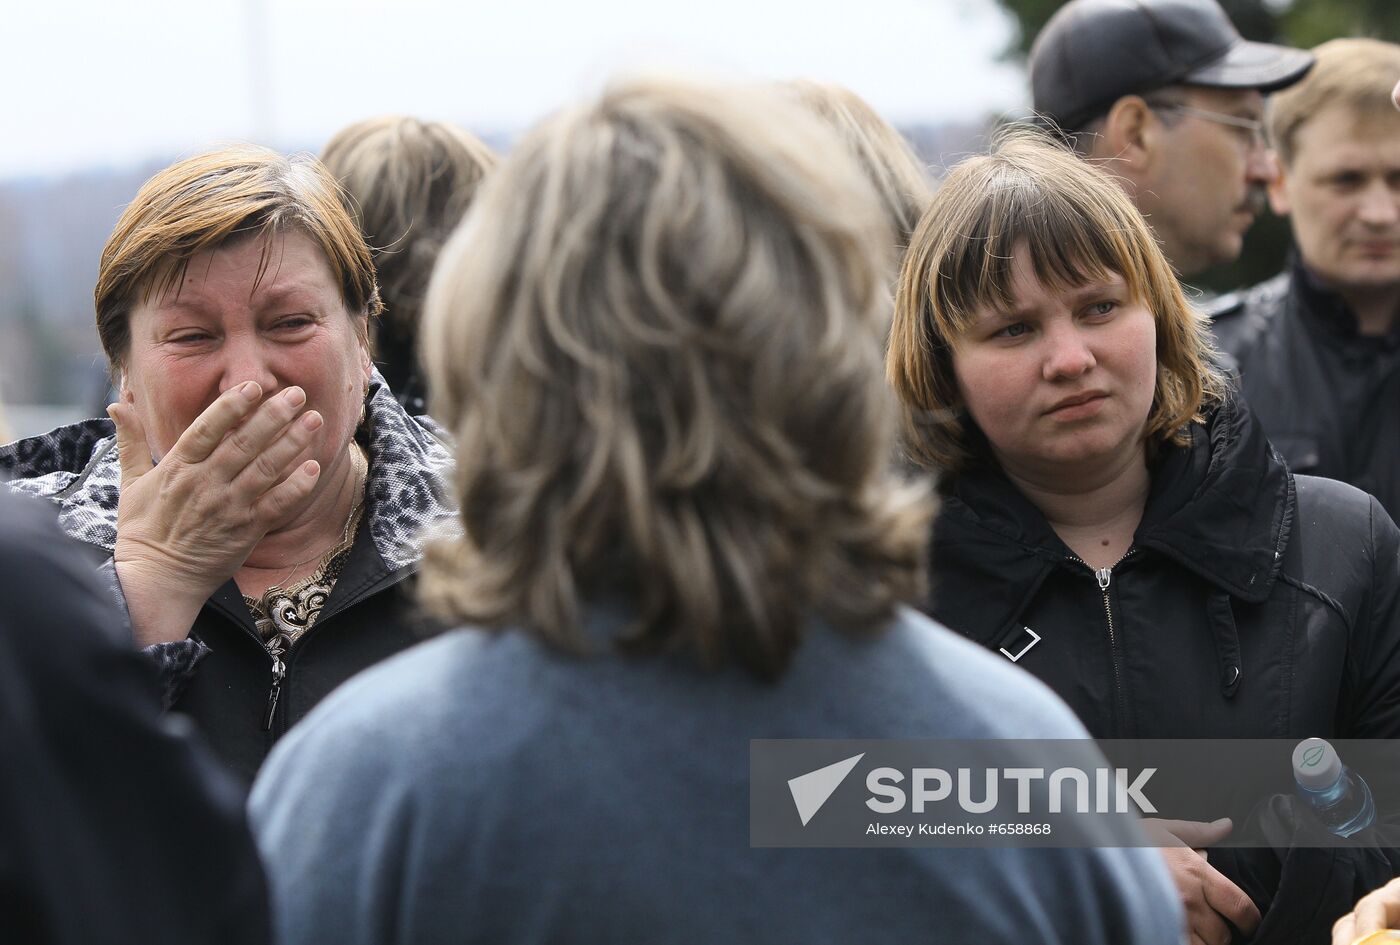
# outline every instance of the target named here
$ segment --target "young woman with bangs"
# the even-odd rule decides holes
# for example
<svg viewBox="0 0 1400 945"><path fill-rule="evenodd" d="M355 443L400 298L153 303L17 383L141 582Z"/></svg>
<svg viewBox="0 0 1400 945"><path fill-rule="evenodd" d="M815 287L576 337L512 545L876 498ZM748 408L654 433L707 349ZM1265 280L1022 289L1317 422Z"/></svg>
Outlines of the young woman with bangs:
<svg viewBox="0 0 1400 945"><path fill-rule="evenodd" d="M1147 224L1111 177L1033 134L1012 133L989 154L961 163L943 183L915 234L901 275L886 371L905 408L907 453L918 465L941 473L942 510L933 532L931 615L1050 684L1098 738L1393 738L1400 734L1400 532L1374 498L1342 483L1291 474L1213 366L1202 317L1188 305ZM1186 907L1194 942L1229 942L1229 924L1266 942L1280 865L1202 855L1184 846L1165 851ZM1354 872L1336 885L1359 894L1385 880L1388 862L1348 850L1335 858ZM1326 877L1310 876L1304 896L1323 929L1349 908L1353 893L1331 895ZM1220 824L1190 847L1222 839Z"/></svg>

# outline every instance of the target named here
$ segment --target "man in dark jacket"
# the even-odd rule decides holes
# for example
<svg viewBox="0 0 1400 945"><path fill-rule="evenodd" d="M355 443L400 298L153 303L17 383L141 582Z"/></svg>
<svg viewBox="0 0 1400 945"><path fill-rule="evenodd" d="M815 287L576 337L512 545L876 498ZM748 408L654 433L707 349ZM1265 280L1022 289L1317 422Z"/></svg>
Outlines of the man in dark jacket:
<svg viewBox="0 0 1400 945"><path fill-rule="evenodd" d="M0 485L0 941L46 945L112 943L267 943L270 927L263 875L243 815L241 795L214 761L178 727L162 719L153 671L114 631L121 619L76 544L62 537L46 504L18 497Z"/></svg>
<svg viewBox="0 0 1400 945"><path fill-rule="evenodd" d="M1303 82L1276 97L1269 117L1282 169L1269 194L1276 211L1290 216L1296 251L1287 269L1275 278L1211 305L1217 342L1235 360L1243 393L1292 470L1343 480L1377 496L1392 516L1400 515L1400 308L1400 118L1391 101L1391 90L1400 68L1400 46L1375 40L1346 38L1317 48L1317 66Z"/></svg>

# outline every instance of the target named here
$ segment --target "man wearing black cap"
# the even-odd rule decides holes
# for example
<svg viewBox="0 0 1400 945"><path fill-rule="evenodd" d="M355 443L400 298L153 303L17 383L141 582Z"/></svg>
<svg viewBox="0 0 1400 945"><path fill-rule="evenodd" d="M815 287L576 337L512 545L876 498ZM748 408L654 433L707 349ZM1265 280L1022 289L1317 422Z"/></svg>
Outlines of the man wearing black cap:
<svg viewBox="0 0 1400 945"><path fill-rule="evenodd" d="M1238 257L1245 232L1262 209L1273 169L1263 136L1264 95L1298 81L1312 65L1313 56L1305 51L1244 40L1215 0L1071 0L1052 17L1033 43L1029 65L1035 110L1069 137L1084 156L1106 162L1152 225L1169 260L1183 277Z"/></svg>

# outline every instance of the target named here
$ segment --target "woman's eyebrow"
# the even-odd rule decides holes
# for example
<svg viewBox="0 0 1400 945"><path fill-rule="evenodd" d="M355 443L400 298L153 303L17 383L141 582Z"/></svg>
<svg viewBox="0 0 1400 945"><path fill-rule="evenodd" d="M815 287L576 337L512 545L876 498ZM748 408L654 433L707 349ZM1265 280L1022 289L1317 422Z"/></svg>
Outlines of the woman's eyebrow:
<svg viewBox="0 0 1400 945"><path fill-rule="evenodd" d="M1072 289L1067 293L1071 298L1079 299L1095 295L1107 291L1121 291L1126 285L1125 279L1115 276L1096 278Z"/></svg>
<svg viewBox="0 0 1400 945"><path fill-rule="evenodd" d="M280 286L258 291L253 298L253 306L256 311L265 313L271 309L290 306L307 309L320 308L321 296L314 286L293 284Z"/></svg>
<svg viewBox="0 0 1400 945"><path fill-rule="evenodd" d="M202 315L207 313L208 307L201 303L198 299L172 294L169 297L155 301L151 306L150 311L157 316L176 315Z"/></svg>
<svg viewBox="0 0 1400 945"><path fill-rule="evenodd" d="M970 324L978 324L990 322L1014 322L1034 314L1035 306L1021 306L1009 309L993 308L985 308L979 312Z"/></svg>

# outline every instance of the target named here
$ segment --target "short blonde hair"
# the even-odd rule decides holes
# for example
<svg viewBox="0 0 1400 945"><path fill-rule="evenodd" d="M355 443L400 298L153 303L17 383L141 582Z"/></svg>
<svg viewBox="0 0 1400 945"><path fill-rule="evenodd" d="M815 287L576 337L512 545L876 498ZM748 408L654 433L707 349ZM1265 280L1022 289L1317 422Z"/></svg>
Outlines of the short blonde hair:
<svg viewBox="0 0 1400 945"><path fill-rule="evenodd" d="M932 196L933 188L927 169L914 153L908 142L863 99L844 87L805 80L796 80L789 83L801 103L834 129L855 157L880 196L896 235L898 249L902 253Z"/></svg>
<svg viewBox="0 0 1400 945"><path fill-rule="evenodd" d="M372 118L350 125L335 134L322 151L321 160L351 198L351 208L371 249L385 306L384 319L409 334L416 330L426 289L437 254L470 205L483 178L497 165L497 156L484 142L455 125L395 115Z"/></svg>
<svg viewBox="0 0 1400 945"><path fill-rule="evenodd" d="M880 336L888 316L889 236L871 188L828 130L770 89L733 89L657 80L627 83L553 118L523 140L486 184L467 220L444 250L430 289L422 338L434 410L458 438L456 484L465 538L429 549L421 589L430 609L447 618L490 626L519 625L563 649L583 649L578 622L587 603L618 596L636 606L625 646L648 650L683 649L712 665L730 657L764 676L781 672L813 616L850 631L874 628L921 591L931 502L923 491L899 484L887 465L898 411L880 375Z"/></svg>
<svg viewBox="0 0 1400 945"><path fill-rule="evenodd" d="M1185 425L1200 418L1203 404L1220 400L1224 383L1212 365L1206 318L1191 307L1145 221L1121 187L1100 170L1039 132L1014 128L1003 132L990 153L961 162L947 175L916 232L899 278L886 374L904 405L906 451L911 459L924 467L956 472L975 454L985 460L963 406L953 367L954 345L983 307L1012 308L1013 255L1023 247L1039 281L1066 288L1112 272L1122 276L1134 298L1144 302L1155 318L1158 365L1154 399L1147 425L1148 442L1185 442Z"/></svg>
<svg viewBox="0 0 1400 945"><path fill-rule="evenodd" d="M1358 117L1393 124L1400 120L1391 97L1400 69L1400 45L1368 38L1335 39L1314 48L1316 63L1301 81L1270 96L1267 108L1267 121L1270 138L1285 166L1291 165L1294 157L1297 131L1313 116L1330 109L1346 108Z"/></svg>
<svg viewBox="0 0 1400 945"><path fill-rule="evenodd" d="M101 254L95 297L97 332L112 369L123 366L130 344L129 316L135 304L179 284L189 260L197 254L239 240L295 230L308 236L322 251L362 343L367 343L369 319L379 315L381 303L370 251L348 212L338 185L316 159L306 155L285 156L263 147L244 145L216 150L180 161L150 177L120 217ZM257 278L261 279L269 260L270 242Z"/></svg>

